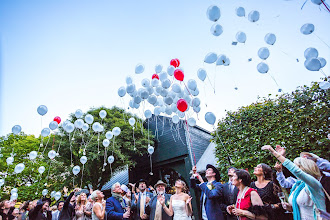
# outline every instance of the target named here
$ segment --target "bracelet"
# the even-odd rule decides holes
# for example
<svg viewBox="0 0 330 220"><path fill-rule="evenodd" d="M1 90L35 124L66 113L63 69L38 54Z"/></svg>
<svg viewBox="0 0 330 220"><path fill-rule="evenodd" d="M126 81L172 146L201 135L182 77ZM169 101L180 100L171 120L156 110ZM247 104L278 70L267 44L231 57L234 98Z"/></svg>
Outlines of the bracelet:
<svg viewBox="0 0 330 220"><path fill-rule="evenodd" d="M281 157L280 153L278 156L274 156L278 159L280 157Z"/></svg>

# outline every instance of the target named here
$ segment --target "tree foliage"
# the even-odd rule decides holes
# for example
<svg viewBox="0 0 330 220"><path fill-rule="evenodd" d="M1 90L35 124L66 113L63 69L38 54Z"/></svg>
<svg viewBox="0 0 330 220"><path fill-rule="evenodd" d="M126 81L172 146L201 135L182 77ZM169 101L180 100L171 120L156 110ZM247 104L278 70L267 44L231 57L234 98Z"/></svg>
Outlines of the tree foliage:
<svg viewBox="0 0 330 220"><path fill-rule="evenodd" d="M102 187L111 177L111 171L126 165L130 167L135 166L135 159L147 152L148 144L153 145L153 137L143 126L143 121L119 108L114 107L110 109L102 107L89 110L82 118L87 114L91 114L94 118L94 122L100 122L104 127L104 131L99 133L94 132L91 124L88 131L84 132L80 129L75 128L73 132L69 134L60 126L57 132L45 138L37 138L32 135L26 135L23 133L16 135L11 134L1 139L0 146L2 157L0 160L0 178L5 178L5 185L0 188L4 189L0 193L1 198L9 198L11 189L15 187L18 188L18 200L21 201L40 198L42 189L48 189L48 197L51 191L61 191L64 185L70 188L77 187L86 187L90 184L94 189ZM102 145L106 131L111 131L114 127L118 127L122 130L120 135L112 139L110 145L106 148ZM14 167L19 163L25 163L25 170L19 174L14 174ZM72 165L77 165L81 167L81 171L78 175L74 176L72 170ZM59 153L52 161L48 157L48 152L52 149ZM32 151L38 151L38 157L33 161L30 160L28 155ZM133 128L128 122L129 117L135 117L136 121L134 128L134 140L133 137ZM14 164L7 166L6 159L12 155L14 154ZM113 155L115 159L110 168L106 158L110 155ZM108 114L104 119L100 119L99 112L104 109ZM79 160L84 154L87 158L87 163L83 166ZM38 172L39 166L45 166L46 170L41 176ZM69 119L73 124L76 119L75 114L71 114ZM26 186L29 181L32 186Z"/></svg>
<svg viewBox="0 0 330 220"><path fill-rule="evenodd" d="M284 94L273 99L271 97L259 99L257 102L245 107L240 108L234 112L228 112L225 118L219 121L217 130L213 133L214 139L217 144L216 151L216 156L219 160L221 173L226 173L226 169L230 166L252 170L253 167L262 162L271 165L275 164L275 158L268 154L267 152L261 151L261 147L265 144L286 146L288 158L293 159L298 156L302 151L312 152L325 158L329 158L330 154L329 152L330 140L326 137L329 132L330 106L330 90L324 90L320 89L317 83L312 83L311 87L304 86L298 88L290 94Z"/></svg>

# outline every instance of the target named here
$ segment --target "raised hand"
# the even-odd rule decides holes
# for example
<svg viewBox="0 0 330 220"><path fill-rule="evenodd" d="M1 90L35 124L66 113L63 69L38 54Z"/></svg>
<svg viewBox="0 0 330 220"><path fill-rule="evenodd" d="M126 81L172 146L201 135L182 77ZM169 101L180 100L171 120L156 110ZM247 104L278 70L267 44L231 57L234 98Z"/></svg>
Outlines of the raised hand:
<svg viewBox="0 0 330 220"><path fill-rule="evenodd" d="M157 199L163 207L164 203L165 205L165 197L163 195L159 195L158 194Z"/></svg>
<svg viewBox="0 0 330 220"><path fill-rule="evenodd" d="M281 164L277 162L276 163L274 167L277 172L282 172L282 164Z"/></svg>
<svg viewBox="0 0 330 220"><path fill-rule="evenodd" d="M285 148L280 146L281 145L276 145L276 149L275 147L276 152L282 156L285 156L285 152L286 152Z"/></svg>
<svg viewBox="0 0 330 220"><path fill-rule="evenodd" d="M126 211L123 215L123 218L129 218L130 216L130 211Z"/></svg>
<svg viewBox="0 0 330 220"><path fill-rule="evenodd" d="M273 148L269 145L265 145L260 149L265 150L269 150L269 151Z"/></svg>

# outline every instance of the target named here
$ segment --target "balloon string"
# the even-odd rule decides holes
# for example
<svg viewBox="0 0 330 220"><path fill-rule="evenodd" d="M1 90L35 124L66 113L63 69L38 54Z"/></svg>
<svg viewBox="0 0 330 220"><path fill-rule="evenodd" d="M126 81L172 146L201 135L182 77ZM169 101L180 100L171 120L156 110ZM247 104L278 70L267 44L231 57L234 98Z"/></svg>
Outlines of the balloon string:
<svg viewBox="0 0 330 220"><path fill-rule="evenodd" d="M150 175L153 175L152 170L152 154L149 155L150 159L150 166L151 170Z"/></svg>
<svg viewBox="0 0 330 220"><path fill-rule="evenodd" d="M215 87L213 86L209 77L207 73L207 77L211 86L214 91L214 94L216 94L215 89Z"/></svg>
<svg viewBox="0 0 330 220"><path fill-rule="evenodd" d="M147 123L148 125L148 132L147 130L148 134L148 146L150 144L149 133L149 119L149 117L147 121L148 121Z"/></svg>
<svg viewBox="0 0 330 220"><path fill-rule="evenodd" d="M45 151L49 142L50 138L48 136L48 139L44 149L42 153L43 155Z"/></svg>
<svg viewBox="0 0 330 220"><path fill-rule="evenodd" d="M134 146L134 150L136 150L135 147L135 143L134 130L134 125L132 129L133 131L133 136Z"/></svg>
<svg viewBox="0 0 330 220"><path fill-rule="evenodd" d="M280 87L274 77L268 72L268 73L273 80L276 84L278 87L279 89Z"/></svg>
<svg viewBox="0 0 330 220"><path fill-rule="evenodd" d="M328 11L330 12L330 10L327 6L323 0L321 0L321 1Z"/></svg>
<svg viewBox="0 0 330 220"><path fill-rule="evenodd" d="M213 130L214 128L215 130L216 135L220 142L222 146L222 147L226 152L226 153L228 156L230 158L229 154L222 141L220 137L216 128L214 127L216 126L213 126ZM229 159L229 163L231 166L231 163Z"/></svg>
<svg viewBox="0 0 330 220"><path fill-rule="evenodd" d="M320 72L327 78L329 77L326 75L322 69L320 69Z"/></svg>
<svg viewBox="0 0 330 220"><path fill-rule="evenodd" d="M325 41L321 39L318 35L314 34L320 41L322 41L329 49L330 47Z"/></svg>
<svg viewBox="0 0 330 220"><path fill-rule="evenodd" d="M301 11L302 10L308 0L306 0L301 7Z"/></svg>
<svg viewBox="0 0 330 220"><path fill-rule="evenodd" d="M115 145L115 135L113 138L113 146L112 157L114 155Z"/></svg>
<svg viewBox="0 0 330 220"><path fill-rule="evenodd" d="M99 138L100 135L98 131L98 140L97 138L98 144L98 155L100 153L99 142L100 141Z"/></svg>
<svg viewBox="0 0 330 220"><path fill-rule="evenodd" d="M194 165L196 165L196 159L195 154L193 148L193 146L190 134L189 129L188 123L186 117L184 118L186 119L185 122L187 129L188 134L190 143L190 148L193 154L194 160Z"/></svg>
<svg viewBox="0 0 330 220"><path fill-rule="evenodd" d="M84 165L83 163L82 175L81 179L81 183L80 188L82 188L82 184L83 176L84 169Z"/></svg>
<svg viewBox="0 0 330 220"><path fill-rule="evenodd" d="M50 160L49 164L49 168L48 173L46 178L46 182L47 182L49 175L52 162L52 160Z"/></svg>
<svg viewBox="0 0 330 220"><path fill-rule="evenodd" d="M112 178L112 164L110 162L110 170L111 174L110 179Z"/></svg>

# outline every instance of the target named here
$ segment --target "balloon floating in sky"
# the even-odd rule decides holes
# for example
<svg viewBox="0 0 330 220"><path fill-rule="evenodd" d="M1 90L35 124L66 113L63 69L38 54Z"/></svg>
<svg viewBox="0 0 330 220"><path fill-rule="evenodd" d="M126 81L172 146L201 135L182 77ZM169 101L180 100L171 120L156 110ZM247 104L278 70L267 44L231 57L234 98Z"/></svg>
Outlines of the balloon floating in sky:
<svg viewBox="0 0 330 220"><path fill-rule="evenodd" d="M131 117L129 120L129 124L132 126L134 126L135 122L135 118Z"/></svg>
<svg viewBox="0 0 330 220"><path fill-rule="evenodd" d="M91 114L87 114L85 117L85 119L86 123L91 124L93 123L94 119L94 118Z"/></svg>
<svg viewBox="0 0 330 220"><path fill-rule="evenodd" d="M205 115L205 118L206 122L210 124L210 125L214 125L214 124L216 120L216 119L215 115L211 112L207 112Z"/></svg>
<svg viewBox="0 0 330 220"><path fill-rule="evenodd" d="M321 69L321 64L320 60L319 60L316 58L311 58L307 59L304 63L304 64L307 70L314 71L319 71L320 67Z"/></svg>
<svg viewBox="0 0 330 220"><path fill-rule="evenodd" d="M319 87L324 90L326 90L330 88L330 83L328 81L324 81L319 83Z"/></svg>
<svg viewBox="0 0 330 220"><path fill-rule="evenodd" d="M267 47L263 47L258 50L258 54L259 58L263 59L264 60L265 60L269 57L270 53L268 48Z"/></svg>
<svg viewBox="0 0 330 220"><path fill-rule="evenodd" d="M126 94L126 88L123 86L118 89L118 94L120 97L124 97Z"/></svg>
<svg viewBox="0 0 330 220"><path fill-rule="evenodd" d="M193 118L189 118L187 121L187 123L190 124L188 125L192 127L196 125L196 120Z"/></svg>
<svg viewBox="0 0 330 220"><path fill-rule="evenodd" d="M44 105L40 105L37 109L38 114L42 116L46 114L48 112L48 108Z"/></svg>
<svg viewBox="0 0 330 220"><path fill-rule="evenodd" d="M242 7L237 7L236 10L236 15L240 17L244 17L245 15L245 9Z"/></svg>
<svg viewBox="0 0 330 220"><path fill-rule="evenodd" d="M321 57L316 58L319 60L321 64L321 68L322 68L326 65L327 61L323 58Z"/></svg>
<svg viewBox="0 0 330 220"><path fill-rule="evenodd" d="M73 167L72 171L74 175L77 175L80 171L80 166L77 165Z"/></svg>
<svg viewBox="0 0 330 220"><path fill-rule="evenodd" d="M53 130L57 129L58 125L59 124L55 121L51 121L53 122L50 122L49 127L52 131Z"/></svg>
<svg viewBox="0 0 330 220"><path fill-rule="evenodd" d="M61 120L62 119L58 116L57 116L52 120L58 123L56 124L60 124Z"/></svg>
<svg viewBox="0 0 330 220"><path fill-rule="evenodd" d="M198 78L202 81L204 81L206 78L207 73L206 73L205 69L201 68L197 71L197 74Z"/></svg>
<svg viewBox="0 0 330 220"><path fill-rule="evenodd" d="M217 54L216 54L212 52L209 53L205 56L204 61L206 63L212 64L212 63L216 62L217 58Z"/></svg>
<svg viewBox="0 0 330 220"><path fill-rule="evenodd" d="M80 159L80 161L83 165L84 164L87 162L87 157L86 156L82 156Z"/></svg>
<svg viewBox="0 0 330 220"><path fill-rule="evenodd" d="M163 67L161 67L163 66L159 64L155 66L155 71L156 73L160 73L161 72Z"/></svg>
<svg viewBox="0 0 330 220"><path fill-rule="evenodd" d="M184 74L182 70L180 69L176 69L174 72L174 76L177 80L182 81L183 81L184 77Z"/></svg>
<svg viewBox="0 0 330 220"><path fill-rule="evenodd" d="M264 39L266 43L270 45L274 45L275 41L276 43L276 38L275 34L271 33L268 33L266 34Z"/></svg>
<svg viewBox="0 0 330 220"><path fill-rule="evenodd" d="M114 136L118 136L121 132L121 129L118 127L114 127L112 130L112 132Z"/></svg>
<svg viewBox="0 0 330 220"><path fill-rule="evenodd" d="M61 192L56 192L54 196L54 197L56 201L60 199L61 197Z"/></svg>
<svg viewBox="0 0 330 220"><path fill-rule="evenodd" d="M207 15L208 19L214 22L216 22L218 19L219 21L219 19L221 15L220 8L218 6L212 5L207 9Z"/></svg>
<svg viewBox="0 0 330 220"><path fill-rule="evenodd" d="M42 128L41 135L43 137L47 137L50 133L50 129L48 128L44 128L43 130Z"/></svg>
<svg viewBox="0 0 330 220"><path fill-rule="evenodd" d="M167 68L167 72L169 76L173 76L175 69L175 67L171 64L172 65Z"/></svg>
<svg viewBox="0 0 330 220"><path fill-rule="evenodd" d="M262 62L257 65L257 69L260 73L264 74L268 72L269 70L269 68L267 64L263 62Z"/></svg>
<svg viewBox="0 0 330 220"><path fill-rule="evenodd" d="M187 110L188 106L187 101L184 99L179 99L177 102L177 107L179 111L184 112Z"/></svg>
<svg viewBox="0 0 330 220"><path fill-rule="evenodd" d="M75 114L76 118L80 118L84 115L83 114L82 110L78 109L79 110L76 110Z"/></svg>
<svg viewBox="0 0 330 220"><path fill-rule="evenodd" d="M300 32L305 35L308 35L314 32L315 28L313 24L309 23L304 24L300 29Z"/></svg>
<svg viewBox="0 0 330 220"><path fill-rule="evenodd" d="M20 125L16 125L12 127L12 133L14 133L16 135L20 133L21 131L21 126Z"/></svg>
<svg viewBox="0 0 330 220"><path fill-rule="evenodd" d="M317 49L310 47L311 48L307 48L304 52L304 55L306 59L315 58L316 58L318 57L318 53Z"/></svg>
<svg viewBox="0 0 330 220"><path fill-rule="evenodd" d="M108 139L104 139L103 141L103 145L104 147L108 147L110 145L110 141Z"/></svg>
<svg viewBox="0 0 330 220"><path fill-rule="evenodd" d="M227 57L224 55L222 54L218 56L216 63L216 65L224 65L224 64L226 61Z"/></svg>
<svg viewBox="0 0 330 220"><path fill-rule="evenodd" d="M259 12L254 10L255 11L251 11L248 16L248 20L252 22L254 22L258 21L260 17L260 13Z"/></svg>
<svg viewBox="0 0 330 220"><path fill-rule="evenodd" d="M100 118L102 118L102 119L106 117L107 113L105 110L101 110L99 113Z"/></svg>
<svg viewBox="0 0 330 220"><path fill-rule="evenodd" d="M144 65L142 64L137 64L135 68L135 72L136 74L140 74L144 72Z"/></svg>
<svg viewBox="0 0 330 220"><path fill-rule="evenodd" d="M111 154L108 158L108 163L111 164L114 162L114 158Z"/></svg>
<svg viewBox="0 0 330 220"><path fill-rule="evenodd" d="M246 41L246 34L244 32L238 31L240 32L237 32L236 36L236 40L241 43L245 43Z"/></svg>
<svg viewBox="0 0 330 220"><path fill-rule="evenodd" d="M220 36L223 32L223 27L219 24L213 24L211 27L210 32L215 36Z"/></svg>

